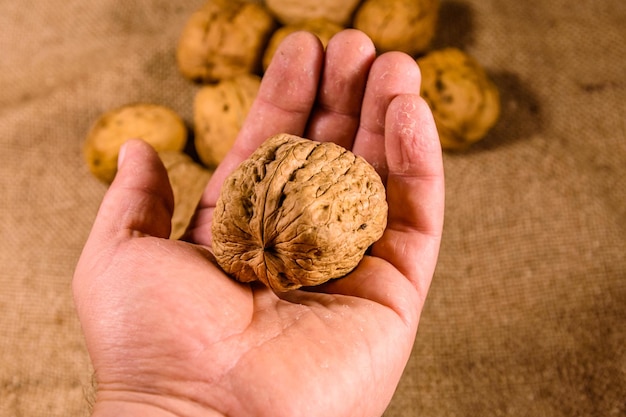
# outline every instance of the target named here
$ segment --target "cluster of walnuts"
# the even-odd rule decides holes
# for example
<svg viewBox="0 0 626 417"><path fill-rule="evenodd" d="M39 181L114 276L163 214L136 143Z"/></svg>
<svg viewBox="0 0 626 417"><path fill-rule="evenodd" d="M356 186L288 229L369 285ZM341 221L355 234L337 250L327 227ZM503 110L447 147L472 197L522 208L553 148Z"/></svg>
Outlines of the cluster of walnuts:
<svg viewBox="0 0 626 417"><path fill-rule="evenodd" d="M402 51L414 57L422 69L422 95L431 105L444 149L462 149L482 138L495 122L499 113L498 92L476 60L457 49L429 50L437 25L440 0L208 0L185 22L176 49L176 63L181 75L198 85L193 106L193 138L197 161L184 153L189 138L185 123L175 112L165 106L153 104L131 104L106 112L93 125L84 143L84 156L92 173L108 185L117 172L117 159L121 145L129 138L142 138L157 150L168 172L175 199L171 238L180 238L184 233L213 171L231 148L258 92L262 76L281 41L290 33L301 30L313 32L325 46L332 36L347 27L359 29L369 36L379 52ZM336 145L281 134L271 138L225 181L214 215L213 230L213 251L217 261L226 272L243 282L260 280L275 291L286 291L305 285L316 285L344 275L355 268L369 246L381 237L386 225L387 207L384 187L376 171L363 159Z"/></svg>
<svg viewBox="0 0 626 417"><path fill-rule="evenodd" d="M457 48L430 49L438 24L440 0L210 0L191 16L181 35L177 51L177 64L182 74L191 80L207 83L220 83L224 80L252 74L262 76L280 42L290 33L300 30L312 32L326 45L333 35L345 28L351 27L362 31L370 37L379 52L402 51L416 58L423 73L422 94L431 107L439 130L442 147L448 150L460 150L483 138L499 118L500 106L498 90L477 61ZM196 145L201 148L208 140L201 138Z"/></svg>
<svg viewBox="0 0 626 417"><path fill-rule="evenodd" d="M192 15L184 29L178 46L177 61L182 74L195 81L213 82L245 73L261 73L267 66L278 44L289 33L300 30L305 30L316 34L325 46L332 36L344 28L353 27L369 35L380 52L398 50L414 55L425 51L434 36L438 10L438 0L269 0L261 1L239 0L210 0Z"/></svg>

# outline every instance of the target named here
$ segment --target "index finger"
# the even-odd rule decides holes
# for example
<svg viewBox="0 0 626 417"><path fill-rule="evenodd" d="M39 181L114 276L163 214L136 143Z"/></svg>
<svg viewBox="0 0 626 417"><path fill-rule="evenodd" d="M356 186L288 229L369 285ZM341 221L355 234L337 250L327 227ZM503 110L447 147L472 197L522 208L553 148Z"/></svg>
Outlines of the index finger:
<svg viewBox="0 0 626 417"><path fill-rule="evenodd" d="M285 38L277 50L262 80L258 95L251 108L232 148L221 162L209 181L198 206L193 220L183 239L208 246L212 243L211 226L213 211L218 199L223 182L237 166L247 158L268 138L279 133L287 133L301 136L305 129L316 97L323 59L323 49L320 40L310 33L296 32Z"/></svg>

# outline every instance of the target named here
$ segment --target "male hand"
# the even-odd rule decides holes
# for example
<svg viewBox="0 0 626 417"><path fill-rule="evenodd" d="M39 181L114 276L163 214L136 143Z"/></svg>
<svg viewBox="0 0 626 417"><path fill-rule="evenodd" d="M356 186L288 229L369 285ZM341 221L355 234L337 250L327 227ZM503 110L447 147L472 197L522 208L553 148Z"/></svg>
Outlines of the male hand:
<svg viewBox="0 0 626 417"><path fill-rule="evenodd" d="M73 285L76 306L95 371L98 391L93 416L149 415L154 416L270 416L274 417L315 416L380 416L389 404L411 352L421 312L437 260L443 221L444 188L441 151L432 115L419 94L420 74L414 59L395 51L377 57L372 43L363 33L349 29L333 37L325 52L316 37L300 31L284 40L262 81L261 89L233 148L210 181L185 241L168 240L173 202L166 171L153 150L142 141L129 141L121 152L118 173L103 201L75 273ZM224 274L211 256L211 218L222 182L229 173L267 138L276 133L289 133L321 141L333 141L366 158L375 167L385 182L389 207L388 224L383 236L351 274L318 287L278 295L260 284L240 284Z"/></svg>

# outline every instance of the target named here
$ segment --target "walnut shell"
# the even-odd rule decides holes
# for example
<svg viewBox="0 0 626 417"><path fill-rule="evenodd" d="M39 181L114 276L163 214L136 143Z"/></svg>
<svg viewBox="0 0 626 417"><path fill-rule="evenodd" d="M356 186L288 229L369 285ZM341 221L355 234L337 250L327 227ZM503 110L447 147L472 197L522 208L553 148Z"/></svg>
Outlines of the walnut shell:
<svg viewBox="0 0 626 417"><path fill-rule="evenodd" d="M83 147L83 155L92 174L105 183L111 183L117 171L117 159L121 145L129 139L142 139L158 151L171 150L183 150L187 140L187 129L181 117L174 111L164 106L153 104L144 104L131 104L107 111L98 118L89 131Z"/></svg>
<svg viewBox="0 0 626 417"><path fill-rule="evenodd" d="M278 293L302 287L321 284L331 279L344 276L357 266L369 246L381 237L386 226L387 206L384 187L378 174L364 159L333 143L321 143L287 134L279 134L267 140L225 180L214 213L212 228L213 252L219 265L229 274L241 282L250 282L259 280Z"/></svg>
<svg viewBox="0 0 626 417"><path fill-rule="evenodd" d="M185 232L190 222L194 215L199 202L206 186L212 174L212 172L194 161L191 157L181 151L161 151L159 156L167 171L174 198L174 209L171 222L172 226L170 237L172 239L179 239Z"/></svg>
<svg viewBox="0 0 626 417"><path fill-rule="evenodd" d="M319 18L317 19L309 20L294 24L284 26L276 30L270 39L270 40L263 56L263 70L267 69L279 45L288 35L297 31L306 31L315 34L320 40L325 48L333 36L342 30L345 27L324 18Z"/></svg>
<svg viewBox="0 0 626 417"><path fill-rule="evenodd" d="M447 48L433 51L417 60L422 76L421 93L431 108L439 133L442 148L453 150L462 150L467 148L472 144L482 139L498 120L500 112L500 102L498 89L478 62L472 57L456 48Z"/></svg>
<svg viewBox="0 0 626 417"><path fill-rule="evenodd" d="M265 0L266 7L275 15L280 22L286 25L297 24L309 20L320 18L324 18L335 23L345 26L349 23L356 8L361 0Z"/></svg>
<svg viewBox="0 0 626 417"><path fill-rule="evenodd" d="M176 57L179 70L189 80L204 82L212 82L242 74L258 72L261 68L261 59L265 46L275 27L276 23L272 15L260 4L243 0L208 0L203 7L192 14L183 29L177 46Z"/></svg>
<svg viewBox="0 0 626 417"><path fill-rule="evenodd" d="M207 85L200 88L195 97L193 106L194 122L194 144L201 162L212 169L218 165L232 146L241 127L259 90L261 79L258 75L244 74L231 79L221 81L215 84Z"/></svg>
<svg viewBox="0 0 626 417"><path fill-rule="evenodd" d="M353 24L355 28L361 30L369 36L379 51L400 51L413 55L424 52L430 46L436 30L439 6L439 0L365 0L359 7L355 15Z"/></svg>

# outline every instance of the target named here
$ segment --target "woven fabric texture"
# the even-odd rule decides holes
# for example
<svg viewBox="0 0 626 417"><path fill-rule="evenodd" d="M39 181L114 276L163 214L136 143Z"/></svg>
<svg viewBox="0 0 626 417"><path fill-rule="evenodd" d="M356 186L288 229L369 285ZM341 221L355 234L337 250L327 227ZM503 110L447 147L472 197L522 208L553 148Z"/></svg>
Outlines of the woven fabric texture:
<svg viewBox="0 0 626 417"><path fill-rule="evenodd" d="M563 1L442 0L441 19L434 46L459 46L484 65L502 93L502 117L486 139L465 153L446 153L446 220L440 258L411 359L385 417L434 416L624 416L626 410L626 4L621 0ZM183 24L202 1L126 0L0 1L0 412L0 416L84 416L88 414L92 372L71 298L71 275L106 187L89 173L80 151L89 126L103 111L135 101L168 105L190 122L194 87L180 76L174 64L175 44Z"/></svg>

